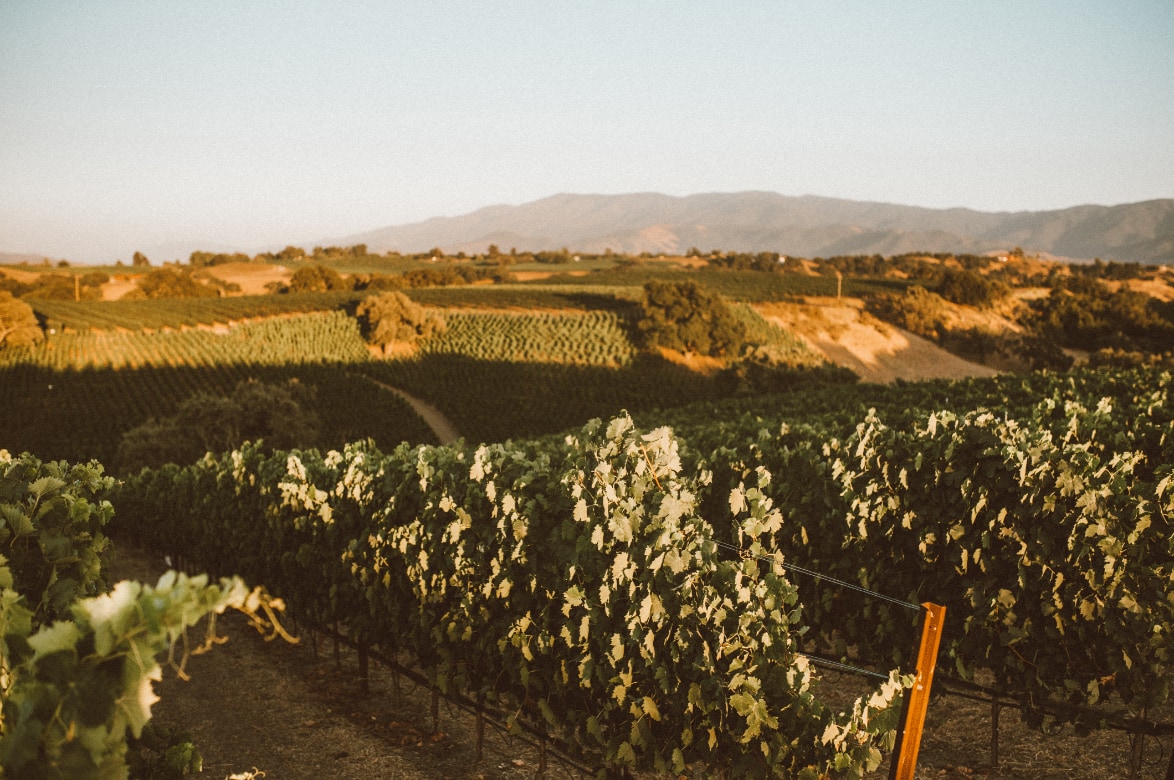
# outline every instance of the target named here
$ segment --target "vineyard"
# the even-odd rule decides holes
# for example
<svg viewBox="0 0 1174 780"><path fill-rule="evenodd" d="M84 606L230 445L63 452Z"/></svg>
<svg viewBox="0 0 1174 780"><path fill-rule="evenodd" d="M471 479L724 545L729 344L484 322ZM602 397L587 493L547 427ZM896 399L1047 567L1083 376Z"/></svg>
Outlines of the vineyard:
<svg viewBox="0 0 1174 780"><path fill-rule="evenodd" d="M800 657L809 652L883 670L906 665L913 625L890 605L814 590L741 553L801 566L912 602L931 599L948 606L942 661L953 680L989 679L988 692L1020 705L1030 722L1168 733L1170 726L1144 720L1167 699L1174 624L1173 417L1168 402L1170 374L1136 369L907 386L898 392L849 387L787 399L738 401L643 417L673 419L678 431L639 429L623 417L563 439L463 447L400 447L387 456L365 445L331 453L297 452L266 457L249 448L185 468L147 472L128 483L117 499L120 527L163 552L183 553L214 572L250 571L316 623L340 622L358 641L413 655L437 682L516 710L567 743L601 751L608 763L666 769L699 760L745 773L790 772L829 761L864 767L885 747L891 720L863 718L849 727L819 705L818 675ZM778 735L823 734L778 743ZM788 411L811 403L811 415Z"/></svg>
<svg viewBox="0 0 1174 780"><path fill-rule="evenodd" d="M241 365L277 365L359 361L368 359L367 349L354 319L339 311L328 311L240 323L219 331L196 330L145 332L66 332L53 335L35 347L5 350L4 363L32 365L59 371L91 368L206 367Z"/></svg>
<svg viewBox="0 0 1174 780"><path fill-rule="evenodd" d="M705 374L673 356L639 349L633 338L644 268L608 271L609 287L590 277L564 277L553 283L411 289L411 298L443 311L446 329L393 358L374 360L349 309L363 293L103 303L37 302L39 317L61 326L40 345L0 352L0 447L79 462L96 457L116 471L119 437L145 420L167 416L193 394L225 395L246 378L308 385L322 434L302 449L275 453L255 443L190 464L145 471L110 489L119 534L218 576L241 574L283 596L300 620L339 628L361 647L413 662L433 684L511 716L590 764L661 772L796 777L867 772L892 748L897 714L916 633L906 606L932 600L947 607L939 682L947 689L1014 704L1036 728L1105 728L1169 737L1169 663L1174 650L1174 417L1170 373L1157 368L1106 369L885 386L845 384L799 341L740 302L731 308L757 349L743 363L789 373L768 393L737 363ZM734 299L768 300L835 283L834 277L677 270L707 280ZM872 671L884 683L855 703L830 696L812 657ZM465 439L443 448L412 409L384 386L402 389L438 407ZM893 598L901 604L823 587L834 578ZM800 568L818 576L791 580Z"/></svg>
<svg viewBox="0 0 1174 780"><path fill-rule="evenodd" d="M251 379L280 385L294 380L315 389L312 408L321 421L320 445L326 447L341 447L344 443L368 437L389 448L402 441L425 443L436 442L433 432L404 401L370 381L347 373L345 366L311 364L298 366L255 366L245 365L191 368L94 369L58 372L27 365L0 367L0 445L14 452L33 451L44 457L83 462L92 458L116 468L119 442L125 432L151 419L171 415L182 401L198 393L227 396L238 383Z"/></svg>
<svg viewBox="0 0 1174 780"><path fill-rule="evenodd" d="M34 310L51 330L114 330L177 329L202 325L228 324L239 320L340 309L352 304L362 297L362 293L346 292L308 292L274 295L198 298L181 298L99 301L29 300Z"/></svg>
<svg viewBox="0 0 1174 780"><path fill-rule="evenodd" d="M0 367L0 421L8 448L36 450L42 456L83 460L94 457L112 465L120 435L148 419L168 416L186 397L201 392L225 394L248 377L278 382L294 378L318 388L316 409L323 422L322 446L335 446L370 435L382 446L434 442L432 434L403 403L370 380L401 388L436 405L469 440L495 441L557 432L624 409L650 410L727 396L736 386L729 375L702 375L653 355L639 353L631 340L630 311L614 299L583 295L572 300L581 306L600 304L609 308L526 312L501 310L505 304L572 302L561 288L512 291L487 286L411 292L470 296L492 310L446 309L447 332L423 342L417 355L399 360L372 361L355 320L339 309L276 317L216 328L115 331L94 329L55 333L34 348L4 350ZM743 305L733 307L756 343L767 344L799 366L816 360L802 344ZM241 299L192 299L199 304Z"/></svg>
<svg viewBox="0 0 1174 780"><path fill-rule="evenodd" d="M417 355L396 360L367 362L355 367L366 375L429 400L441 410L470 441L495 441L556 433L582 424L594 417L608 417L623 409L635 411L676 407L700 400L724 398L736 390L736 379L727 373L703 375L653 354L638 352L631 340L631 322L622 314L598 311L581 314L567 312L522 314L498 312L447 312L448 332L423 343ZM802 384L803 368L822 362L806 346L744 305L733 308L756 343L767 345L795 365Z"/></svg>
<svg viewBox="0 0 1174 780"><path fill-rule="evenodd" d="M842 388L799 399L754 399L658 415L682 436L685 462L713 474L712 493L702 498L711 521L730 517L725 490L752 483L788 518L771 547L802 558L821 572L913 600L931 593L949 607L944 649L961 679L988 670L997 693L1020 702L1031 722L1076 722L1081 728L1132 723L1167 698L1174 603L1169 597L1174 576L1171 476L1174 471L1174 412L1169 405L1170 373L1153 370L1083 372L879 388ZM858 620L842 620L844 605L804 598L813 622L836 627L827 642L841 651L850 646L864 658L902 660L886 650L904 631L882 605ZM789 476L762 485L761 472Z"/></svg>
<svg viewBox="0 0 1174 780"><path fill-rule="evenodd" d="M892 747L900 695L910 679L893 674L875 691L841 712L820 702L818 675L799 650L806 618L780 565L724 554L715 538L733 533L752 551L783 521L769 503L751 494L737 512L737 530L716 530L699 513L696 477L681 470L676 443L667 429L643 433L620 417L605 427L595 422L560 445L525 444L398 449L387 456L363 444L325 455L303 451L267 457L251 447L188 467L141 473L115 494L119 531L162 552L177 555L211 571L246 570L283 597L293 613L321 625L341 624L352 637L392 655L409 653L442 690L461 691L541 728L560 742L613 766L680 772L696 762L738 776L818 777L820 772L871 770Z"/></svg>
<svg viewBox="0 0 1174 780"><path fill-rule="evenodd" d="M461 355L474 360L606 366L628 365L633 360L636 350L629 337L627 323L616 313L595 311L584 313L451 312L445 315L446 332L422 342L420 352L424 355Z"/></svg>

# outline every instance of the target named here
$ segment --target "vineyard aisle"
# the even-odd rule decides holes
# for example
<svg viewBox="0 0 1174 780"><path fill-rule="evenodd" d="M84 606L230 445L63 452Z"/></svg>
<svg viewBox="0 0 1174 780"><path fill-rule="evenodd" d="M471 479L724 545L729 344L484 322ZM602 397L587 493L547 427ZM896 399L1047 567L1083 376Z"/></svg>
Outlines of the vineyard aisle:
<svg viewBox="0 0 1174 780"><path fill-rule="evenodd" d="M452 444L462 437L453 425L437 408L418 398L400 389L368 377L364 377L380 387L397 395L407 402L413 409L427 424L436 435L441 445Z"/></svg>

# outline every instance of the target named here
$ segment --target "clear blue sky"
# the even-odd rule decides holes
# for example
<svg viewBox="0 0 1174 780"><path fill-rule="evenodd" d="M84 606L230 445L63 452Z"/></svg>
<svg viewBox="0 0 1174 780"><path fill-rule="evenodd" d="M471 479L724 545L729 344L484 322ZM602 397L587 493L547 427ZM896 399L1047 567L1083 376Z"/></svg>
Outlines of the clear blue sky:
<svg viewBox="0 0 1174 780"><path fill-rule="evenodd" d="M688 2L331 2L3 0L0 4L0 251L42 253L83 262L109 261L176 240L247 248L310 242L500 203L518 204L557 193L663 192L676 195L751 190L997 211L1036 210L1174 197L1174 4L1168 0L1075 2Z"/></svg>

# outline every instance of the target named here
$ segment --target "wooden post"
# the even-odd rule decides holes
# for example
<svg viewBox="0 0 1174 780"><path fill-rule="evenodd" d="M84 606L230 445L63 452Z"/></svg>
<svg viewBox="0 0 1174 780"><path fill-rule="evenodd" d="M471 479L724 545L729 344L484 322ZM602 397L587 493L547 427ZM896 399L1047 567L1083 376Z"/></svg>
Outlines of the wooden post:
<svg viewBox="0 0 1174 780"><path fill-rule="evenodd" d="M1145 733L1140 730L1131 735L1131 745L1130 776L1131 780L1136 780L1141 777L1142 768L1144 757ZM1139 714L1140 720L1144 723L1146 716L1146 709L1142 707Z"/></svg>
<svg viewBox="0 0 1174 780"><path fill-rule="evenodd" d="M890 766L889 780L913 780L924 724L938 651L940 644L946 607L926 602L921 605L920 621L922 629L917 659L916 678L912 687L906 694L902 708L901 721L894 753Z"/></svg>

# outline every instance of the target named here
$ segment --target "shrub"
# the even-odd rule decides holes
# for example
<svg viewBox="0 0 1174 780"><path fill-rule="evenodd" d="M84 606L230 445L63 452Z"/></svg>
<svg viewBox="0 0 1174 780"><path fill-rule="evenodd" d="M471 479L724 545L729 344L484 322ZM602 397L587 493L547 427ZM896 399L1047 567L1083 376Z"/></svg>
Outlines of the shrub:
<svg viewBox="0 0 1174 780"><path fill-rule="evenodd" d="M393 291L367 298L356 310L364 336L369 343L382 347L395 343L412 343L445 330L445 323L442 316L414 302L402 293Z"/></svg>
<svg viewBox="0 0 1174 780"><path fill-rule="evenodd" d="M33 309L27 304L13 297L11 293L0 289L0 349L10 346L29 346L41 341L44 336Z"/></svg>
<svg viewBox="0 0 1174 780"><path fill-rule="evenodd" d="M746 342L746 326L720 297L703 289L692 281L674 282L650 281L645 284L641 316L636 326L647 346L657 346L718 357L737 355Z"/></svg>
<svg viewBox="0 0 1174 780"><path fill-rule="evenodd" d="M311 390L298 383L271 384L249 379L238 384L230 397L199 393L182 402L173 416L157 420L152 419L123 434L117 459L122 471L128 473L169 463L187 464L195 461L208 452L219 453L233 448L246 441L263 439L268 447L285 448L313 446L317 438L319 426L317 415L308 408L313 399Z"/></svg>
<svg viewBox="0 0 1174 780"><path fill-rule="evenodd" d="M884 297L872 300L870 310L879 318L918 335L934 339L939 338L945 327L945 309L942 297L919 286L910 286L902 297Z"/></svg>

